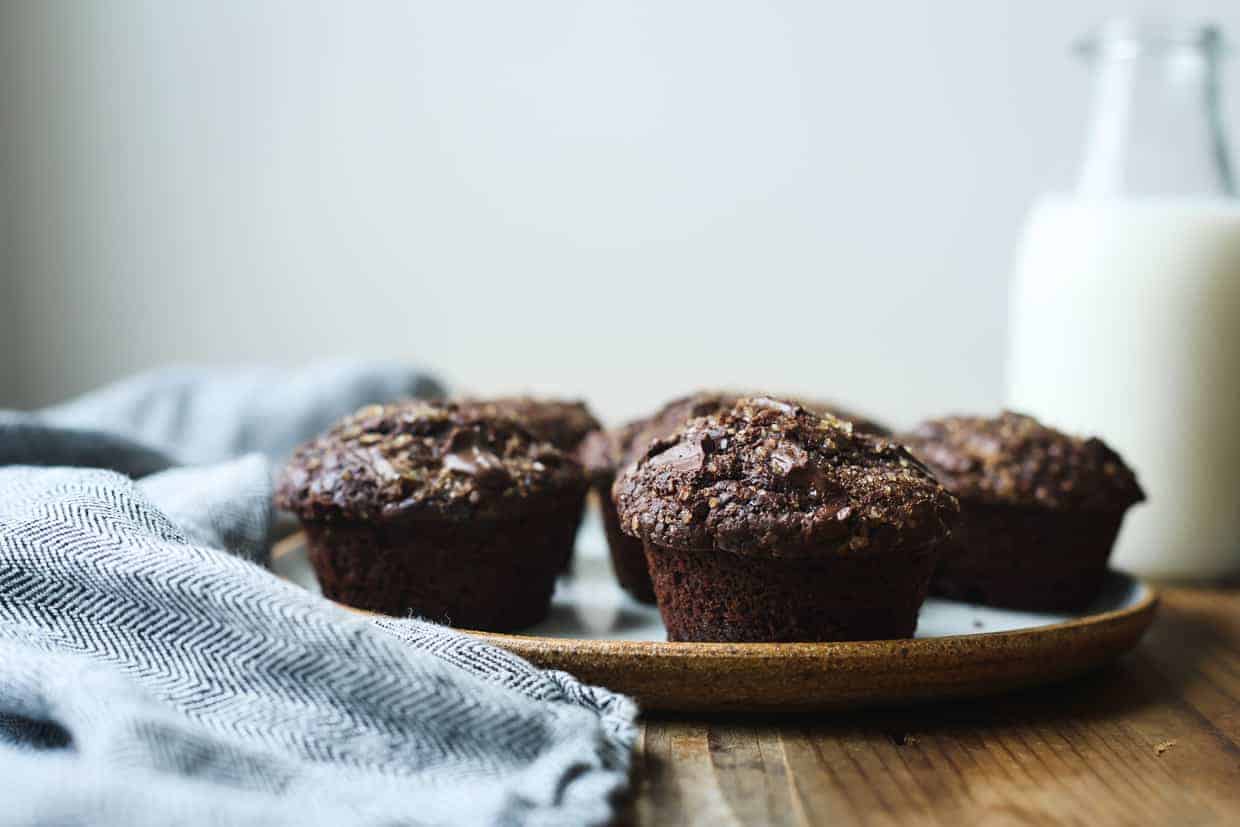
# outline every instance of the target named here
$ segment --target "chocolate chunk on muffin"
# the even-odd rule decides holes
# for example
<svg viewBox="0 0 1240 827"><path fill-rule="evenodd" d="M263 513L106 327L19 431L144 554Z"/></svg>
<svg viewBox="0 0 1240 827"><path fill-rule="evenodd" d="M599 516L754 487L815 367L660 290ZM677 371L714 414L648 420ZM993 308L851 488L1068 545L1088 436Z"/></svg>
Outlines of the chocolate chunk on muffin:
<svg viewBox="0 0 1240 827"><path fill-rule="evenodd" d="M960 501L963 516L957 529L943 547L932 583L932 593L966 601L1027 610L1074 611L1086 608L1097 596L1103 583L1107 561L1127 509L1145 498L1133 472L1111 448L1097 438L1073 438L1024 415L1005 411L996 417L955 416L924 422L903 439Z"/></svg>
<svg viewBox="0 0 1240 827"><path fill-rule="evenodd" d="M535 437L551 444L580 461L584 442L588 435L599 432L602 426L583 401L546 399L527 396L511 396L491 399L462 399L462 404L476 406L484 413L512 416L523 422ZM564 573L571 568L573 548L570 544L560 569ZM578 505L578 528L584 513L586 496L583 492Z"/></svg>
<svg viewBox="0 0 1240 827"><path fill-rule="evenodd" d="M732 404L747 394L724 391L700 391L668 402L651 416L634 421L614 430L592 434L583 445L581 457L598 497L614 571L621 586L634 598L645 603L655 604L655 595L641 541L625 534L621 529L615 505L611 497L611 488L618 470L635 462L652 440L666 437L690 419L715 412ZM851 421L855 431L879 435L890 434L885 427L867 418L857 416L830 403L798 400L802 406L813 412Z"/></svg>
<svg viewBox="0 0 1240 827"><path fill-rule="evenodd" d="M482 404L435 401L412 401L364 408L297 449L277 484L277 505L296 514L305 529L312 562L325 596L352 606L393 615L411 614L461 627L509 631L534 624L546 616L558 568L571 549L586 483L581 465L561 449L539 438L523 419Z"/></svg>
<svg viewBox="0 0 1240 827"><path fill-rule="evenodd" d="M622 531L642 542L658 603L671 641L816 641L900 638L912 635L940 544L957 516L956 502L905 449L886 440L857 432L849 422L815 414L796 403L753 396L688 421L670 435L650 442L636 463L621 472L612 489Z"/></svg>

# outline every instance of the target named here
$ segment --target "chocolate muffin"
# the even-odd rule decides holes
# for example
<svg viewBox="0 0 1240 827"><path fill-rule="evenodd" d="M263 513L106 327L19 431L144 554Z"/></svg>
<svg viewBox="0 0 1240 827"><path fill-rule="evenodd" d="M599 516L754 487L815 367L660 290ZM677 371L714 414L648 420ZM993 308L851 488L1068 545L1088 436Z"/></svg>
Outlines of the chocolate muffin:
<svg viewBox="0 0 1240 827"><path fill-rule="evenodd" d="M733 403L746 394L723 391L700 391L669 402L652 415L632 422L613 430L591 434L582 447L581 458L589 476L592 489L597 493L614 572L622 588L638 601L654 604L656 600L641 541L623 533L610 491L619 469L635 462L652 440L666 437L691 418L715 412ZM885 427L869 419L857 416L830 403L799 400L799 404L813 412L851 421L855 431L885 436L890 433Z"/></svg>
<svg viewBox="0 0 1240 827"><path fill-rule="evenodd" d="M932 593L969 602L1036 611L1075 611L1085 608L1099 595L1108 560L1126 510L1145 498L1134 474L1104 441L1068 436L1024 415L1006 411L993 418L958 416L924 422L903 440L961 502L962 517L958 528L943 547L932 583Z"/></svg>
<svg viewBox="0 0 1240 827"><path fill-rule="evenodd" d="M546 616L558 568L571 548L586 484L580 463L557 447L538 438L523 419L484 405L434 401L412 401L364 408L297 449L277 484L277 505L297 514L306 532L312 562L325 596L352 606L393 615L412 614L456 626L490 630L511 630L531 625Z"/></svg>
<svg viewBox="0 0 1240 827"><path fill-rule="evenodd" d="M635 464L622 471L612 488L621 528L643 544L658 603L671 641L816 641L894 638L912 636L940 545L957 515L956 501L899 445L857 432L849 422L815 414L797 404L764 397L743 398L711 414L693 418L666 437L652 441Z"/></svg>
<svg viewBox="0 0 1240 827"><path fill-rule="evenodd" d="M589 434L600 432L601 426L584 402L533 398L529 396L511 396L486 400L469 398L462 400L462 404L476 406L484 413L512 416L522 421L535 437L554 446L580 461L584 441ZM571 569L573 548L570 544L560 568L561 573ZM578 503L577 529L584 514L586 494L584 490Z"/></svg>
<svg viewBox="0 0 1240 827"><path fill-rule="evenodd" d="M611 487L630 441L627 434L632 427L631 423L620 428L592 433L584 441L580 455L589 485L597 500L610 555L613 571L620 586L633 598L644 603L653 604L655 599L640 541L634 540L621 532L615 506L611 497Z"/></svg>

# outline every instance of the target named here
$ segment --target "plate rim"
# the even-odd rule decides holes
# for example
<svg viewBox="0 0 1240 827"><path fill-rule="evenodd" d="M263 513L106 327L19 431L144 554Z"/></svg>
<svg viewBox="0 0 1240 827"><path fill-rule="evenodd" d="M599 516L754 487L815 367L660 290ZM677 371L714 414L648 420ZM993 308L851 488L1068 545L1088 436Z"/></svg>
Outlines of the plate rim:
<svg viewBox="0 0 1240 827"><path fill-rule="evenodd" d="M643 641L599 638L574 638L506 633L452 627L457 631L520 654L557 652L582 657L616 657L736 660L773 659L783 661L800 658L868 659L896 654L903 660L921 655L936 656L945 648L994 650L996 646L1034 639L1048 643L1068 637L1079 631L1141 623L1141 633L1151 622L1161 600L1158 590L1146 581L1124 572L1110 570L1141 588L1144 593L1131 605L1078 617L1056 623L1015 629L920 638L814 642L721 642ZM270 560L275 561L306 545L299 530L272 546ZM328 600L334 605L363 616L385 618L390 616Z"/></svg>
<svg viewBox="0 0 1240 827"><path fill-rule="evenodd" d="M742 642L635 641L592 638L570 638L490 632L468 629L458 630L508 649L517 646L545 649L557 643L556 648L570 648L584 655L593 654L615 656L629 653L642 656L731 658L750 659L764 656L781 659L800 656L887 654L894 648L904 657L920 654L920 650L936 650L953 645L965 647L974 642L990 647L1002 640L1057 637L1085 628L1095 629L1117 623L1126 623L1148 613L1152 617L1160 601L1157 591L1139 579L1124 574L1144 589L1144 594L1133 605L1050 624L1007 630L918 638L899 638L868 640L809 642Z"/></svg>

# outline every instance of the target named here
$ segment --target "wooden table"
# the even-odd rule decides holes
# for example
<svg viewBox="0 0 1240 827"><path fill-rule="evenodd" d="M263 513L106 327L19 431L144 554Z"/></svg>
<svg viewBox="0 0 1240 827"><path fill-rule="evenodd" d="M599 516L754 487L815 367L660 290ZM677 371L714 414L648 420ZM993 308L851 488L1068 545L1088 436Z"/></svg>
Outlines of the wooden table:
<svg viewBox="0 0 1240 827"><path fill-rule="evenodd" d="M645 721L635 763L635 795L624 822L641 825L725 825L968 824L1172 824L1240 824L1240 589L1165 588L1159 616L1138 649L1110 668L1065 684L988 699L890 711L837 713L772 720L656 718Z"/></svg>

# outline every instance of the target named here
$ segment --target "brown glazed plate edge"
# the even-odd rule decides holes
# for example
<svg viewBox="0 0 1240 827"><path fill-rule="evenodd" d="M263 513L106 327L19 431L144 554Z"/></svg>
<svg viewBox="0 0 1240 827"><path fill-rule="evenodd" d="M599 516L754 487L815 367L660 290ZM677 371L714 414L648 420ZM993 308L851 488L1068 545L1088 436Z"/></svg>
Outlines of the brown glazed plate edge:
<svg viewBox="0 0 1240 827"><path fill-rule="evenodd" d="M1135 647L1155 617L1160 597L1150 585L1133 580L1143 591L1133 604L1048 625L1011 630L921 638L870 641L770 643L676 642L569 638L459 630L483 642L500 647L545 668L563 670L588 683L601 685L634 696L646 710L690 712L733 711L760 712L804 711L896 705L977 696L1060 681L1104 665ZM278 543L272 558L290 554L302 546L297 534ZM372 612L338 604L357 615L378 616Z"/></svg>

